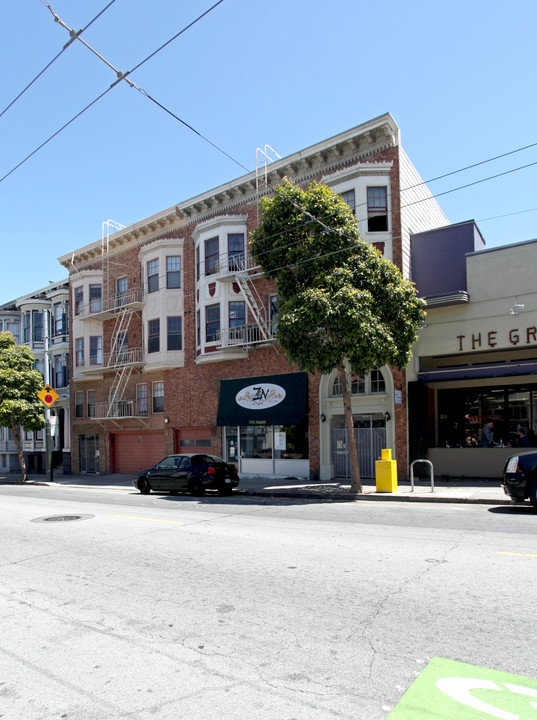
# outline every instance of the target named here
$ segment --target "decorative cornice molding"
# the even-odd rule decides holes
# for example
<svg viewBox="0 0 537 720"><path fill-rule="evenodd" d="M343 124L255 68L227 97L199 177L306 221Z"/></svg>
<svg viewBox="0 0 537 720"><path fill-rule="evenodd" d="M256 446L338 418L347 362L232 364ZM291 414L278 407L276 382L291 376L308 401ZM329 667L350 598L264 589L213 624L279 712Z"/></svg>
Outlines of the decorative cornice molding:
<svg viewBox="0 0 537 720"><path fill-rule="evenodd" d="M184 238L161 237L143 244L140 248L138 257L140 259L148 254L165 248L182 249L184 245Z"/></svg>
<svg viewBox="0 0 537 720"><path fill-rule="evenodd" d="M326 177L350 165L361 162L378 153L391 149L399 144L399 130L390 114L386 114L285 158L279 159L261 169L257 168L257 175L249 174L195 197L110 235L108 239L108 253L110 257L129 246L138 247L182 231L189 226L208 222L216 217L231 213L236 208L259 201L261 197L271 194L284 177L298 184L306 183L317 177ZM72 260L78 270L102 260L102 242L98 242L59 258L59 262L73 273ZM266 174L268 187L264 187Z"/></svg>

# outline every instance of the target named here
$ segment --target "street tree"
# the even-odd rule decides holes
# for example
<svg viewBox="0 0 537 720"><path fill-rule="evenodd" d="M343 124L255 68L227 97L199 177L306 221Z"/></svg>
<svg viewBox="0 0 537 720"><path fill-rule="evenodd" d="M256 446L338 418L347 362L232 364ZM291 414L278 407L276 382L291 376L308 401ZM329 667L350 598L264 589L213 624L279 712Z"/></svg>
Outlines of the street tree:
<svg viewBox="0 0 537 720"><path fill-rule="evenodd" d="M276 188L272 197L263 198L260 203L260 223L250 236L251 254L267 276L275 278L277 285L277 338L288 359L306 372L327 374L337 368L341 385L350 459L351 491L359 493L363 492L354 433L349 374L364 375L383 365L402 368L408 364L413 343L425 318L424 303L417 295L413 283L404 280L398 268L359 236L358 223L347 203L331 189L319 183L312 183L305 191L288 181Z"/></svg>
<svg viewBox="0 0 537 720"><path fill-rule="evenodd" d="M37 396L43 385L43 378L40 372L35 369L35 358L30 348L24 345L17 345L14 336L9 332L0 332L0 425L11 429L16 442L21 472L21 482L25 482L27 478L27 472L22 449L22 443L19 431L20 425L26 432L43 428L45 423L44 408Z"/></svg>

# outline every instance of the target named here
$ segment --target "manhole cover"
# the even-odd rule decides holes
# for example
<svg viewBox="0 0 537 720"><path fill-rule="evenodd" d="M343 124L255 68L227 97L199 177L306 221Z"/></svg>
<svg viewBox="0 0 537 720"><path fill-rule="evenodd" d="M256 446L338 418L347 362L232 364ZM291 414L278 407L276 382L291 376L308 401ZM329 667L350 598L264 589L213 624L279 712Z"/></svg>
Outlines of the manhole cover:
<svg viewBox="0 0 537 720"><path fill-rule="evenodd" d="M32 522L65 522L72 521L89 519L94 517L94 515L86 514L84 515L59 515L49 516L37 518L32 520Z"/></svg>

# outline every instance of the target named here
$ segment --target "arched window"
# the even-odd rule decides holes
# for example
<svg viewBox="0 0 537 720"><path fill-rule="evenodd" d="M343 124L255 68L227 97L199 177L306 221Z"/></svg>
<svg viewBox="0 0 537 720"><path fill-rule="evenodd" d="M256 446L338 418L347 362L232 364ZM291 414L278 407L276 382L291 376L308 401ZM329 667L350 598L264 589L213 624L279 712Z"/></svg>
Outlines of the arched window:
<svg viewBox="0 0 537 720"><path fill-rule="evenodd" d="M357 376L353 375L350 379L351 385L351 395L364 395L386 393L385 381L382 372L378 369L374 369L372 373L366 376ZM336 397L341 396L342 392L340 379L337 375L333 382L332 391L332 396Z"/></svg>
<svg viewBox="0 0 537 720"><path fill-rule="evenodd" d="M374 369L370 375L371 387L370 394L381 393L386 393L385 381L381 371L378 369Z"/></svg>

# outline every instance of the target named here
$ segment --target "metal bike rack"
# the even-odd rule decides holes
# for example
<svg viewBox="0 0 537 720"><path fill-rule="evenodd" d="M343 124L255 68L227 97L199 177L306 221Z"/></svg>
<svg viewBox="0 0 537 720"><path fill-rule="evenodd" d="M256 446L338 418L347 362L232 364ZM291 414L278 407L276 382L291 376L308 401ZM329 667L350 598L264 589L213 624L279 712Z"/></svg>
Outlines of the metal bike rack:
<svg viewBox="0 0 537 720"><path fill-rule="evenodd" d="M414 492L414 465L417 463L425 463L430 466L431 484L431 492L434 493L434 475L433 466L432 462L426 459L416 459L411 463L410 472L411 488L411 492Z"/></svg>

